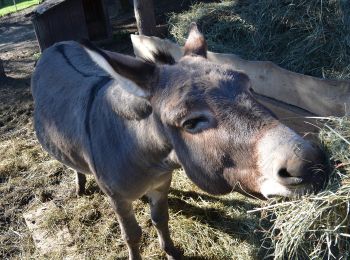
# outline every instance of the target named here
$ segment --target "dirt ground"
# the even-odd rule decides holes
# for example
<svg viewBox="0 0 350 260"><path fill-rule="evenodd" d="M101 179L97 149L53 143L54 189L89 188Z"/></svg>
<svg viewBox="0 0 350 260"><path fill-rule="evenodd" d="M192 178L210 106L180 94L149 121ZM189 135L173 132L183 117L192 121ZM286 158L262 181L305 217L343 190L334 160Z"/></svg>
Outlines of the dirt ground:
<svg viewBox="0 0 350 260"><path fill-rule="evenodd" d="M31 185L26 186L26 178L23 173L28 170L29 160L25 159L21 162L22 151L27 148L31 149L37 145L33 131L32 123L33 103L30 91L30 78L37 58L39 53L39 47L36 41L35 34L30 20L24 16L33 9L30 8L13 15L4 17L0 19L0 58L3 62L7 79L0 79L0 192L1 196L0 207L0 258L5 259L23 256L25 250L21 249L27 245L32 243L21 215L35 196L33 194L34 191L30 191ZM32 245L26 248L33 248ZM25 143L21 140L27 140Z"/></svg>
<svg viewBox="0 0 350 260"><path fill-rule="evenodd" d="M9 77L4 80L0 80L0 134L2 138L7 132L17 130L29 122L32 113L33 107L30 91L30 77L34 67L35 62L39 52L39 48L36 40L34 31L30 21L25 15L33 9L31 8L17 14L6 17L0 19L0 57L3 61L6 75Z"/></svg>

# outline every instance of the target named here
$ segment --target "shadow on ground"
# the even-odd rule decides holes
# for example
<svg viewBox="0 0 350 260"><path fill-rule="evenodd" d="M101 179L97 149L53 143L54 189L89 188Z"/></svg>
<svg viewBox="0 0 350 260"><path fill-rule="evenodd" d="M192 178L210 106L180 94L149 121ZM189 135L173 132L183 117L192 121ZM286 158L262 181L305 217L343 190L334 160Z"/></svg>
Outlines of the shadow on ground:
<svg viewBox="0 0 350 260"><path fill-rule="evenodd" d="M233 238L251 244L260 249L257 255L252 255L252 259L271 259L267 256L269 252L269 245L268 241L264 241L262 246L263 236L261 225L266 231L270 226L269 221L265 219L261 221L261 214L259 213L246 214L247 211L254 209L257 205L250 202L237 199L227 199L208 195L191 191L182 191L171 187L169 199L169 208L178 214L192 219L203 224L208 225L212 228L227 234ZM220 203L227 207L235 207L241 214L238 213L237 216L229 216L225 211L214 206L215 203ZM200 201L202 200L207 201L213 204L213 207L200 207L189 203L186 201ZM201 259L205 260L208 258L198 257L187 259Z"/></svg>

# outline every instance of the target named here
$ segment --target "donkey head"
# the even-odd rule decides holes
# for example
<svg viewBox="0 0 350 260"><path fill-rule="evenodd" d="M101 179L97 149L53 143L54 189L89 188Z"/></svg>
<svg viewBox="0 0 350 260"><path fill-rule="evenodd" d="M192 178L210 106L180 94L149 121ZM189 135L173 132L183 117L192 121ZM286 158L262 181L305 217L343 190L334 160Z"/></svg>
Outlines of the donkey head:
<svg viewBox="0 0 350 260"><path fill-rule="evenodd" d="M177 161L181 164L189 178L202 189L212 194L223 194L234 190L249 195L267 198L273 196L292 196L319 190L324 184L328 174L328 160L323 151L301 137L278 121L270 111L256 101L249 91L250 81L246 74L236 71L228 65L221 65L210 62L206 59L207 47L204 37L198 30L196 25L192 24L185 48L184 56L176 63L170 56L163 52L155 53L153 59L163 64L158 64L98 49L85 45L84 47L93 60L114 78L121 82L120 86L133 95L146 100L152 108L152 116L156 117L169 143L175 152Z"/></svg>

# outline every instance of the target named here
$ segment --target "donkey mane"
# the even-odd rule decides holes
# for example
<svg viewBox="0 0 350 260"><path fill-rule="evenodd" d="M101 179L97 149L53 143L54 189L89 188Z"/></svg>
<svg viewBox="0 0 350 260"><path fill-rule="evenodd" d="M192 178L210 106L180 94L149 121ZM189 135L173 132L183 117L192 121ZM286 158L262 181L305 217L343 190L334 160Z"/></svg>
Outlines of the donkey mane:
<svg viewBox="0 0 350 260"><path fill-rule="evenodd" d="M145 60L143 61L149 62L154 64L158 63L163 64L173 65L176 63L174 57L167 51L163 49L156 49L155 51L151 51L153 59L149 58L146 57L141 59Z"/></svg>

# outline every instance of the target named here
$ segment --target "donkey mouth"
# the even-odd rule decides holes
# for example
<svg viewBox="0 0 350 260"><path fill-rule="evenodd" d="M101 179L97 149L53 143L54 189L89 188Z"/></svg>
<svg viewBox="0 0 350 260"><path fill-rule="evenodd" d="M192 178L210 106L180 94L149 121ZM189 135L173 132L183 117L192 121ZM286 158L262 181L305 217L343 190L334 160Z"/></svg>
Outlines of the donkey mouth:
<svg viewBox="0 0 350 260"><path fill-rule="evenodd" d="M289 194L267 194L266 196L267 199L278 198L296 198L296 199L309 194L313 194L314 193L312 188L308 185L301 185L297 188L289 189Z"/></svg>
<svg viewBox="0 0 350 260"><path fill-rule="evenodd" d="M277 180L275 180L285 186L293 188L297 188L298 186L302 186L306 185L304 179L299 177L288 177L290 178L286 178Z"/></svg>
<svg viewBox="0 0 350 260"><path fill-rule="evenodd" d="M261 194L267 199L273 198L276 197L281 197L296 198L309 194L314 194L316 190L314 186L313 185L309 183L305 183L301 178L296 178L295 180L291 180L289 184L283 183L283 184L277 180L267 180L261 184Z"/></svg>

